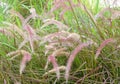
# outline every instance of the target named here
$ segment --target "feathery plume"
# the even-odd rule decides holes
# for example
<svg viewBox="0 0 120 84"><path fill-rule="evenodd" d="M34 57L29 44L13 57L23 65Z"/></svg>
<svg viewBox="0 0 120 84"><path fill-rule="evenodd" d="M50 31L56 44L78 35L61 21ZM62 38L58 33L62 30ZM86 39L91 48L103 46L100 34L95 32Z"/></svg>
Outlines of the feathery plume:
<svg viewBox="0 0 120 84"><path fill-rule="evenodd" d="M81 4L81 3L76 4L71 0L54 0L53 6L50 11L50 13L54 12L56 10L61 8L62 10L60 13L60 18L63 19L64 17L63 16L66 11L71 11L71 6L72 8L77 7L81 7L81 9L85 9L84 8Z"/></svg>
<svg viewBox="0 0 120 84"><path fill-rule="evenodd" d="M4 84L7 84L7 82L4 78Z"/></svg>
<svg viewBox="0 0 120 84"><path fill-rule="evenodd" d="M48 75L48 74L56 72L56 69L51 69L53 70L50 70L43 75L44 76ZM61 66L57 68L60 70L58 71L64 70L67 68L65 66Z"/></svg>
<svg viewBox="0 0 120 84"><path fill-rule="evenodd" d="M17 32L22 38L26 38L25 37L24 31L17 26L17 25L9 23L4 23L6 24L10 27L7 27L8 30L12 32Z"/></svg>
<svg viewBox="0 0 120 84"><path fill-rule="evenodd" d="M57 26L58 29L59 27L59 31L69 30L67 29L69 29L68 26L67 26L59 21L52 19L46 19L48 20L44 20L44 24L45 23L41 28L43 28L49 25L53 24Z"/></svg>
<svg viewBox="0 0 120 84"><path fill-rule="evenodd" d="M11 11L10 9L9 13L12 15L16 15L15 16L19 17L19 18L21 21L23 23L25 19L24 18L20 13L12 9Z"/></svg>
<svg viewBox="0 0 120 84"><path fill-rule="evenodd" d="M65 48L61 48L56 50L55 50L52 55L56 57L57 56L61 55L65 55L68 56L70 54L64 50L68 50Z"/></svg>
<svg viewBox="0 0 120 84"><path fill-rule="evenodd" d="M69 56L69 52L64 51L67 49L65 48L59 48L61 49L57 49L53 50L52 54L51 55L55 57L62 55L65 55L67 58ZM45 71L48 67L49 61L48 59L45 66ZM46 53L50 50L47 50L45 54L46 56Z"/></svg>
<svg viewBox="0 0 120 84"><path fill-rule="evenodd" d="M103 8L99 13L95 15L95 19L97 20L99 18L104 19L102 20L107 19L104 15L107 10L111 15L111 20L112 20L116 19L120 17L120 11L118 10L117 10L107 7L108 8Z"/></svg>
<svg viewBox="0 0 120 84"><path fill-rule="evenodd" d="M49 59L47 60L51 62L53 66L56 71L57 78L59 79L60 77L60 73L58 67L58 65L56 61L55 56L51 55L47 58Z"/></svg>
<svg viewBox="0 0 120 84"><path fill-rule="evenodd" d="M66 0L54 0L53 2L53 6L50 11L51 12L52 12L60 8L66 8L68 6L65 4Z"/></svg>
<svg viewBox="0 0 120 84"><path fill-rule="evenodd" d="M35 8L32 8L29 10L33 19L38 16L36 12Z"/></svg>
<svg viewBox="0 0 120 84"><path fill-rule="evenodd" d="M6 29L0 28L0 33L2 33L2 34L7 36L14 37L14 36L11 32Z"/></svg>
<svg viewBox="0 0 120 84"><path fill-rule="evenodd" d="M26 66L26 63L30 61L31 59L31 55L27 52L25 52L22 59L20 66L20 73L21 75L24 70Z"/></svg>
<svg viewBox="0 0 120 84"><path fill-rule="evenodd" d="M115 41L111 38L104 40L101 44L99 48L98 48L96 52L95 59L97 59L102 49L110 42L114 42Z"/></svg>
<svg viewBox="0 0 120 84"><path fill-rule="evenodd" d="M27 24L25 28L28 33L29 36L28 36L30 44L32 51L33 52L34 52L33 41L33 39L35 35L35 31L28 25Z"/></svg>
<svg viewBox="0 0 120 84"><path fill-rule="evenodd" d="M68 79L71 66L73 61L75 57L81 50L83 48L91 44L89 43L83 43L79 45L72 51L72 52L68 60L66 68L65 77L67 83L68 81Z"/></svg>
<svg viewBox="0 0 120 84"><path fill-rule="evenodd" d="M24 70L26 66L26 63L30 61L31 59L31 54L28 52L24 50L17 50L12 52L11 52L6 55L8 56L12 56L12 58L15 58L16 54L17 56L21 54L23 55L23 56L20 66L20 76Z"/></svg>

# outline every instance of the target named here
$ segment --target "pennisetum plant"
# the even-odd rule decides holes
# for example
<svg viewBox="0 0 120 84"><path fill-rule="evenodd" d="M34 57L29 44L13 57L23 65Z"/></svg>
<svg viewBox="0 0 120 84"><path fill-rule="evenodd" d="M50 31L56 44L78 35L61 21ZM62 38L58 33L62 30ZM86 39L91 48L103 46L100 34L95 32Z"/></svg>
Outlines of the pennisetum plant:
<svg viewBox="0 0 120 84"><path fill-rule="evenodd" d="M17 47L15 51L8 52L6 53L8 57L12 60L18 57L18 56L22 56L19 69L20 77L21 76L26 67L28 62L30 62L34 55L37 55L36 58L41 60L39 61L43 61L42 57L43 58L46 58L44 63L43 63L36 61L35 62L42 65L42 68L44 71L41 76L46 79L47 76L53 73L56 73L56 75L58 82L62 80L64 78L66 81L66 83L69 83L69 78L72 79L70 82L73 81L77 83L88 83L90 82L91 84L96 83L103 83L104 80L104 84L111 82L114 76L116 79L112 81L112 82L116 81L119 76L119 74L117 73L117 76L115 73L119 71L117 63L118 63L117 57L118 58L119 58L117 53L116 55L117 50L111 49L112 50L107 50L108 44L111 43L116 44L114 43L118 41L113 37L120 35L119 34L117 29L113 29L107 30L107 28L103 25L99 25L98 22L98 18L104 18L102 19L106 18L103 16L105 11L109 9L107 8L106 8L101 11L95 16L93 16L91 11L79 0L77 0L76 4L74 0L53 0L53 5L51 9L45 14L53 14L54 17L45 19L41 16L37 14L35 9L33 6L30 10L29 8L30 15L27 16L29 17L24 18L20 13L14 10L9 10L11 11L9 13L13 16L17 16L21 22L21 27L19 27L15 24L14 24L7 22L3 22L3 24L7 26L3 27L0 28L0 33L1 33L12 38L15 38L15 36L18 36L17 40ZM84 26L80 24L79 17L76 15L75 8L79 8L83 10L88 16L90 20L94 25L95 26L92 26L88 29L83 28ZM74 18L71 20L76 21L77 25L71 22L73 26L78 27L78 29L74 28L74 29L69 25L63 23L62 21L65 21L64 14L69 11L71 11ZM36 29L32 27L30 21L32 19L40 19L42 24L40 28ZM119 17L119 11L114 11L116 10L111 9L111 14L112 12L111 19L113 20ZM46 27L51 28L51 24L53 27L52 26L53 29L49 31L53 33L44 32L44 35L38 34L38 30L45 30ZM34 78L27 77L24 79L31 79L40 83L41 82L40 78L42 77L37 77L36 73L35 71L34 76L34 77L39 78L39 80ZM73 74L71 70L74 70L71 66L75 64L74 61L79 67ZM111 53L110 53L108 58L105 56L102 58L104 54L105 54L110 51L114 50L111 55ZM59 12L59 17L55 16L54 12L58 10L61 10L57 12ZM101 53L104 48L106 49L106 50L105 53ZM4 84L6 84L7 79L4 79ZM41 45L39 45L35 46L36 42ZM65 60L59 58L62 57L67 59ZM84 23L84 20L81 20L81 23ZM63 60L61 61L65 63L60 63L60 60ZM112 60L111 57L109 56L114 56ZM36 68L41 70L41 67ZM116 69L112 66L115 65ZM58 29L54 31L54 28ZM50 65L50 64L52 64L52 69ZM97 81L93 82L93 79ZM91 30L96 29L96 31ZM75 58L78 58L76 62L76 60ZM113 33L111 36L111 32ZM75 69L77 68L73 66ZM33 67L36 66L35 64ZM32 72L31 68L30 71ZM83 56L80 55L82 54ZM107 68L110 67L112 68ZM63 75L61 74L64 73ZM51 79L50 82L51 84Z"/></svg>

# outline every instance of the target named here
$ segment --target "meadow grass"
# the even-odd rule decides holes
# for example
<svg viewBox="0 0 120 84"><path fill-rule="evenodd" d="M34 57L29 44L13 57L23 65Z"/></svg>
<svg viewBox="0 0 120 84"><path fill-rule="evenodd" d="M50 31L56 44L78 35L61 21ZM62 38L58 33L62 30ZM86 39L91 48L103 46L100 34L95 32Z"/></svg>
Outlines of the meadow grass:
<svg viewBox="0 0 120 84"><path fill-rule="evenodd" d="M119 7L115 8L103 7L102 8L100 4L100 0L97 0L91 4L90 5L89 0L21 0L2 0L1 2L5 3L4 6L0 5L0 84L63 84L67 83L68 84L119 84L120 82L120 44L119 40L120 32L120 15L120 11ZM107 12L106 9L107 8Z"/></svg>

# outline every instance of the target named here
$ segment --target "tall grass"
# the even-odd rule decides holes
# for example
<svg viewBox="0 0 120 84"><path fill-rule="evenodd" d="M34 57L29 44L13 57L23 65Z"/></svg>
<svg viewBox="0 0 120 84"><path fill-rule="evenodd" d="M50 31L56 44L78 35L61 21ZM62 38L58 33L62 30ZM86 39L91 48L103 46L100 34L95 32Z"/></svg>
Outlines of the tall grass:
<svg viewBox="0 0 120 84"><path fill-rule="evenodd" d="M0 4L0 13L1 11L0 18L0 83L3 84L66 84L64 83L71 84L120 84L120 61L119 50L120 44L119 40L120 32L120 23L119 18L120 20L119 8L101 7L100 4L100 0L91 0L92 3L89 2L89 0L40 0L21 0L23 1L17 0L3 0L0 2L5 3L2 7Z"/></svg>

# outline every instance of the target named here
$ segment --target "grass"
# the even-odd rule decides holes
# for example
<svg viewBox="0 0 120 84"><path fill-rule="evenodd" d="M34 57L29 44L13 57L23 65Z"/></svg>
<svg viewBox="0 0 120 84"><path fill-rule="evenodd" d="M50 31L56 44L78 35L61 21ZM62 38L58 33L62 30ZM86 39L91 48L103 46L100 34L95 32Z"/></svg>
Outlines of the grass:
<svg viewBox="0 0 120 84"><path fill-rule="evenodd" d="M54 0L56 1L60 1L59 3L55 2L52 4L53 0L39 0L41 1L33 0L1 0L9 6L0 6L0 13L1 11L0 18L0 83L3 84L54 84L66 84L64 83L71 84L120 84L120 58L119 54L120 48L120 44L119 39L120 33L119 29L120 25L119 7L115 8L111 8L112 12L110 12L108 8L106 13L100 10L106 10L105 8L100 6L100 0L97 0L93 3L89 4L89 0L66 0L62 2L62 0ZM29 13L31 8L35 8L36 12ZM26 18L30 16L31 14L31 18L25 23ZM15 12L19 13L20 15L15 15ZM23 20L19 17L22 16ZM23 64L25 66L25 70L24 68ZM58 77L60 73L60 78ZM92 2L95 0L91 0ZM26 42L25 44L22 42ZM62 14L62 19L61 17Z"/></svg>

